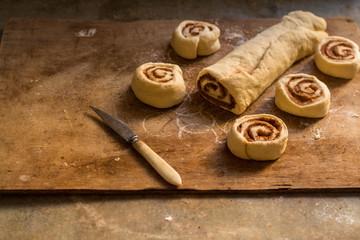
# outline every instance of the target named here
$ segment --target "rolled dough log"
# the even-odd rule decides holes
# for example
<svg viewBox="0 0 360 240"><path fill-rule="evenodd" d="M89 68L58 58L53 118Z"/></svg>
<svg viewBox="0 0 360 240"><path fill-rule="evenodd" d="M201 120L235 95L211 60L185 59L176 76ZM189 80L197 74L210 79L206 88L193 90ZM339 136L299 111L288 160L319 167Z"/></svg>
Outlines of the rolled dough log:
<svg viewBox="0 0 360 240"><path fill-rule="evenodd" d="M316 46L321 39L327 36L325 20L309 12L297 11L285 15L280 23L276 24L257 35L256 37L241 45L216 63L203 69L199 74L197 78L197 86L202 96L209 101L223 108L236 114L240 114L278 77L283 73L296 61L315 52Z"/></svg>

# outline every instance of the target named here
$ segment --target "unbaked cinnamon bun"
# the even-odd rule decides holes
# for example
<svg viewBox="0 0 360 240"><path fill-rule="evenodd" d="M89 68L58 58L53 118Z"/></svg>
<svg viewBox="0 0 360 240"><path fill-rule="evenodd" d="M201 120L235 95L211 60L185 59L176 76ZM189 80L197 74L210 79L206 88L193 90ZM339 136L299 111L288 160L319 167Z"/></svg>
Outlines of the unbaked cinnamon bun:
<svg viewBox="0 0 360 240"><path fill-rule="evenodd" d="M151 63L146 63L138 67L135 72L131 83L131 87L137 98L143 102L154 107L161 108L166 108L171 107L182 102L185 96L186 92L186 87L183 78L182 71L178 65L165 63L153 63L149 62Z"/></svg>
<svg viewBox="0 0 360 240"><path fill-rule="evenodd" d="M234 123L231 128L227 138L227 144L231 152L236 156L243 159L262 160L277 160L285 150L288 138L288 132L287 127L281 119L273 115L267 114L258 114L256 115L249 115L238 118Z"/></svg>
<svg viewBox="0 0 360 240"><path fill-rule="evenodd" d="M360 59L359 48L357 44L349 39L343 37L335 36L329 36L331 37L324 38L319 44L316 50L315 58L315 62L319 70L324 73L331 76L341 78L349 79L353 78L358 71L360 66Z"/></svg>
<svg viewBox="0 0 360 240"><path fill-rule="evenodd" d="M322 82L314 76L302 73L294 74L287 75L280 79L277 85L275 96L275 104L282 110L291 114L299 116L314 118L318 118L323 117L328 113L330 104L330 92L327 86Z"/></svg>
<svg viewBox="0 0 360 240"><path fill-rule="evenodd" d="M186 20L180 23L174 32L170 43L173 48L178 55L184 58L189 59L194 59L198 56L206 56L211 54L215 52L220 49L220 43L219 41L220 31L218 27L212 24L206 22Z"/></svg>

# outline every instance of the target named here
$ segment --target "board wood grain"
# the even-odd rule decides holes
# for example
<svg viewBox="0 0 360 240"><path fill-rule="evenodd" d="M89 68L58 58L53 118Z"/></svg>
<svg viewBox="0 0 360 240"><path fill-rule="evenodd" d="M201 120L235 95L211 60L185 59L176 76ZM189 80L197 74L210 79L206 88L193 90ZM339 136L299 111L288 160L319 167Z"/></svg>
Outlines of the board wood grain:
<svg viewBox="0 0 360 240"><path fill-rule="evenodd" d="M228 129L237 116L213 105L202 98L195 87L195 79L201 69L217 61L235 48L268 27L280 21L279 19L258 19L208 20L221 28L221 50L210 56L190 61L178 57L168 44L172 34L180 20L121 22L73 20L12 19L7 22L3 33L0 51L0 187L1 193L12 192L30 193L41 192L101 192L216 192L269 191L360 190L360 184L360 91L359 73L353 80L332 78L318 71L311 56L294 64L286 73L302 72L315 75L328 85L332 95L329 115L321 119L309 119L290 115L278 109L274 103L275 85L270 86L243 114L268 113L278 116L287 124L289 131L289 141L286 151L277 161L261 162L241 160L232 155L225 144ZM144 62L166 62L178 64L183 70L188 94L183 103L170 109L156 109L140 102L130 89L131 78L136 68ZM164 181L140 155L103 123L88 106L95 106L123 120L156 152L178 171L184 183L178 189ZM329 34L343 36L360 43L360 35L357 25L349 19L327 19ZM95 35L91 37L78 37L76 33L96 28ZM316 133L321 137L316 140Z"/></svg>

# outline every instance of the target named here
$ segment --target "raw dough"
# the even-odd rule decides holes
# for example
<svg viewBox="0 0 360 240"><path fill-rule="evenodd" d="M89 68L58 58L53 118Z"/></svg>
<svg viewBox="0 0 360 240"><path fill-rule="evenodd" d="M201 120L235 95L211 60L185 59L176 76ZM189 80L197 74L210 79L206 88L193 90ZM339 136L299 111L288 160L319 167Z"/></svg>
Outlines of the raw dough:
<svg viewBox="0 0 360 240"><path fill-rule="evenodd" d="M178 55L184 58L189 59L194 59L198 56L204 56L209 55L215 52L220 49L220 43L219 41L220 31L218 27L212 24L206 22L185 20L185 21L181 22L174 32L170 43L173 48Z"/></svg>
<svg viewBox="0 0 360 240"><path fill-rule="evenodd" d="M296 61L314 52L319 41L328 35L324 31L326 28L326 23L324 19L316 16L309 12L295 11L283 17L281 22L265 30L252 39L238 47L218 62L202 70L199 74L197 80L197 86L202 96L209 101L223 108L236 114L240 114L279 76L284 72Z"/></svg>
<svg viewBox="0 0 360 240"><path fill-rule="evenodd" d="M227 138L227 144L231 152L236 156L243 159L262 160L273 160L278 159L285 150L288 138L288 131L286 125L281 119L269 114L259 114L257 115L249 115L238 118L234 123L231 128Z"/></svg>
<svg viewBox="0 0 360 240"><path fill-rule="evenodd" d="M143 102L151 106L158 108L166 108L171 107L182 102L186 94L186 87L183 78L182 71L178 65L165 63L146 63L138 67L135 72L132 81L131 86L137 98Z"/></svg>
<svg viewBox="0 0 360 240"><path fill-rule="evenodd" d="M316 50L315 58L315 62L320 71L328 75L341 78L349 79L353 78L358 71L360 66L360 58L359 49L358 45L349 39L337 36L329 36L331 37L324 38L319 44Z"/></svg>
<svg viewBox="0 0 360 240"><path fill-rule="evenodd" d="M301 73L297 74L293 74L287 75L280 79L277 85L275 97L275 104L282 110L291 114L304 117L317 118L324 117L328 113L330 104L330 92L326 85L314 76L306 74Z"/></svg>

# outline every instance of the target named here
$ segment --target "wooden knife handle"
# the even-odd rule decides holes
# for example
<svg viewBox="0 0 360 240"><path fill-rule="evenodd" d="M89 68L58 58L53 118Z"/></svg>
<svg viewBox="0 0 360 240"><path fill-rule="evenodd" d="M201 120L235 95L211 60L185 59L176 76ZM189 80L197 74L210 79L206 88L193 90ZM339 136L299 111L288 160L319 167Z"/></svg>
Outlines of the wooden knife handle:
<svg viewBox="0 0 360 240"><path fill-rule="evenodd" d="M133 147L148 161L151 165L165 180L171 184L176 185L176 186L181 185L182 181L180 175L164 160L158 155L147 145L143 142L143 141L139 140L133 143Z"/></svg>

